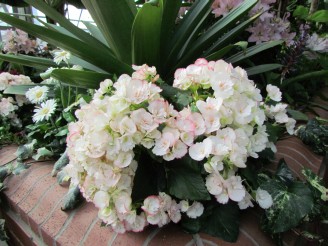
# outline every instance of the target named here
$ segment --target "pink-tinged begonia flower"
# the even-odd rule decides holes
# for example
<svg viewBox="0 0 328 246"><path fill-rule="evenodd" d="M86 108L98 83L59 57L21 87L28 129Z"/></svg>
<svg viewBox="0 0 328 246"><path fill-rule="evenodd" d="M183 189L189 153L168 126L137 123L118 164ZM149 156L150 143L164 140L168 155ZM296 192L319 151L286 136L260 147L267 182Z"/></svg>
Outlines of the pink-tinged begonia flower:
<svg viewBox="0 0 328 246"><path fill-rule="evenodd" d="M153 216L157 214L160 210L161 206L161 201L159 197L155 196L150 196L145 199L142 207L141 207L146 214L147 214L147 218L149 216Z"/></svg>

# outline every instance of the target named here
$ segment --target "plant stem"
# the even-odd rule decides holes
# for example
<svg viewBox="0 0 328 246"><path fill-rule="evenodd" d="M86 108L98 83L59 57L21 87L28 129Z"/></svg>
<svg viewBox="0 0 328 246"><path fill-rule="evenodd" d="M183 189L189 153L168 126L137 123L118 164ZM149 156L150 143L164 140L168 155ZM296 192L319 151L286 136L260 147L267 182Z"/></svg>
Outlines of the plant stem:
<svg viewBox="0 0 328 246"><path fill-rule="evenodd" d="M311 3L309 14L310 15L317 11L319 3L319 0L312 0Z"/></svg>

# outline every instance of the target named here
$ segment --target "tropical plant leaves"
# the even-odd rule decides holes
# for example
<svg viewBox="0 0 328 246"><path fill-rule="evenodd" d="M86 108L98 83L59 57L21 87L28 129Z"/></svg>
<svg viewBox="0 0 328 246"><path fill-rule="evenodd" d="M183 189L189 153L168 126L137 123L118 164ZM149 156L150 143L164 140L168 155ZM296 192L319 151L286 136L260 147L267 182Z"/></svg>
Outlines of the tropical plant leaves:
<svg viewBox="0 0 328 246"><path fill-rule="evenodd" d="M144 4L137 14L134 21L132 29L132 60L133 64L141 65L145 63L149 65L158 67L160 59L161 27L163 6L163 2L164 1L160 0L158 5L154 5L150 2Z"/></svg>
<svg viewBox="0 0 328 246"><path fill-rule="evenodd" d="M57 67L58 65L56 63L49 59L45 58L35 57L26 55L16 54L18 55L5 54L1 54L0 52L0 59L4 60L8 62L19 64L26 66L42 69L46 69L50 67Z"/></svg>
<svg viewBox="0 0 328 246"><path fill-rule="evenodd" d="M59 80L64 84L73 86L81 88L94 89L98 89L99 87L99 83L104 80L112 77L111 75L97 72L88 71L84 71L69 69L54 69L51 73L51 77L55 77L54 78Z"/></svg>
<svg viewBox="0 0 328 246"><path fill-rule="evenodd" d="M131 64L131 34L132 26L137 10L135 4L133 0L96 0L98 1L90 0L82 0L85 7L86 7L104 36L109 46L113 51L118 60L122 61L128 64Z"/></svg>

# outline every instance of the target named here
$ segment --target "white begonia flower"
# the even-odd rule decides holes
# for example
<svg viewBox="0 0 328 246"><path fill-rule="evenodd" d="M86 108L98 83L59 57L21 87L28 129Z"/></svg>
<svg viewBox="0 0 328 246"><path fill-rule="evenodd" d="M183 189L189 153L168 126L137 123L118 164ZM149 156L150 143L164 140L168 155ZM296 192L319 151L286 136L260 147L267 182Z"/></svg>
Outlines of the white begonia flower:
<svg viewBox="0 0 328 246"><path fill-rule="evenodd" d="M149 214L150 217L151 216L157 215L161 208L161 200L156 196L150 196L145 199L142 207L141 207L145 212L147 215L147 219Z"/></svg>
<svg viewBox="0 0 328 246"><path fill-rule="evenodd" d="M268 96L271 97L269 98L277 102L280 102L282 97L282 94L279 88L276 86L269 84L266 87L266 91L268 92Z"/></svg>
<svg viewBox="0 0 328 246"><path fill-rule="evenodd" d="M260 188L258 188L256 192L256 200L258 204L259 204L261 208L266 209L270 208L272 206L273 202L271 195L265 190L263 190Z"/></svg>
<svg viewBox="0 0 328 246"><path fill-rule="evenodd" d="M132 199L130 195L126 192L120 192L114 200L115 200L115 205L116 211L120 214L126 214L130 212L131 210Z"/></svg>
<svg viewBox="0 0 328 246"><path fill-rule="evenodd" d="M31 88L27 91L25 95L31 103L37 104L42 102L46 100L47 100L47 96L49 89L47 86L38 86Z"/></svg>
<svg viewBox="0 0 328 246"><path fill-rule="evenodd" d="M55 63L59 65L60 63L64 61L65 63L69 63L68 62L71 57L71 53L67 51L63 50L54 50L53 53L54 59L53 59Z"/></svg>
<svg viewBox="0 0 328 246"><path fill-rule="evenodd" d="M234 201L239 202L245 197L246 191L244 186L242 185L242 181L240 176L231 176L231 177L227 179L225 183L227 187L228 194L230 199Z"/></svg>
<svg viewBox="0 0 328 246"><path fill-rule="evenodd" d="M102 209L108 207L110 199L108 192L107 192L100 190L96 192L94 197L93 200L94 203L96 207Z"/></svg>
<svg viewBox="0 0 328 246"><path fill-rule="evenodd" d="M187 213L186 211L187 216L194 219L202 215L204 210L204 207L200 202L194 201L192 205L188 208Z"/></svg>
<svg viewBox="0 0 328 246"><path fill-rule="evenodd" d="M249 207L254 207L253 203L252 202L252 197L247 191L246 194L244 198L239 202L238 203L239 208L242 210L247 209Z"/></svg>
<svg viewBox="0 0 328 246"><path fill-rule="evenodd" d="M50 99L45 102L41 103L41 105L40 107L36 107L36 109L34 109L34 113L33 118L32 118L34 122L39 122L45 119L45 120L49 120L52 114L55 112L57 104L55 100L54 99Z"/></svg>
<svg viewBox="0 0 328 246"><path fill-rule="evenodd" d="M206 186L209 193L213 195L218 195L222 193L223 189L223 185L221 177L220 178L219 174L212 173L206 177Z"/></svg>
<svg viewBox="0 0 328 246"><path fill-rule="evenodd" d="M207 157L211 154L213 146L213 144L210 138L206 138L203 142L199 142L193 145L189 148L189 154L191 158L197 161L200 161Z"/></svg>
<svg viewBox="0 0 328 246"><path fill-rule="evenodd" d="M110 224L114 223L118 220L117 215L114 209L107 207L103 208L98 211L98 217L103 221L108 224Z"/></svg>
<svg viewBox="0 0 328 246"><path fill-rule="evenodd" d="M295 134L294 133L296 122L296 120L292 118L288 118L288 122L286 124L286 128L287 132L291 135Z"/></svg>
<svg viewBox="0 0 328 246"><path fill-rule="evenodd" d="M186 212L190 206L189 207L189 202L185 200L181 200L179 203L180 208L182 212Z"/></svg>
<svg viewBox="0 0 328 246"><path fill-rule="evenodd" d="M170 208L168 209L168 213L169 217L174 223L178 223L181 219L181 215L180 206L175 200L172 200Z"/></svg>

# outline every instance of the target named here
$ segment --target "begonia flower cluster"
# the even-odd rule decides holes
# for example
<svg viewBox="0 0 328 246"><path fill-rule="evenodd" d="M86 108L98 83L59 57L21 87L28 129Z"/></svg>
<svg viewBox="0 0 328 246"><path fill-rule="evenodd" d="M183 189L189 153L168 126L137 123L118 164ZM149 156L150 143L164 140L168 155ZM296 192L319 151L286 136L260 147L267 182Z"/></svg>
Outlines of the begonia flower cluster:
<svg viewBox="0 0 328 246"><path fill-rule="evenodd" d="M278 87L270 85L267 89L268 95L264 102L260 91L248 77L245 71L239 67L235 68L222 60L209 62L204 59L198 59L195 63L185 68L178 69L175 73L173 86L183 90L189 90L192 95L192 102L182 110L176 110L172 104L161 96L162 89L155 83L159 78L155 67L141 66L134 66L135 71L131 76L124 74L119 77L115 83L108 79L100 83L100 87L95 93L91 102L83 106L75 113L78 121L69 125L69 134L67 138L68 154L71 162L66 166L65 171L71 178L71 183L79 186L84 197L99 209L99 218L114 230L122 233L126 231L141 231L148 224L162 226L172 221L176 223L180 221L182 212L192 219L202 215L205 207L198 201L177 200L164 192L147 197L142 204L134 204L131 197L134 177L138 167L137 148L144 148L166 161L170 161L188 156L202 165L207 173L204 178L208 192L220 203L225 204L230 200L239 203L240 208L252 207L251 197L237 173L239 168L245 168L248 157L258 158L258 153L267 148L274 148L274 144L269 142L265 124L268 119L280 119L280 123L286 123L290 121L283 108L279 111L281 115L266 107L266 100L275 106L282 99Z"/></svg>

